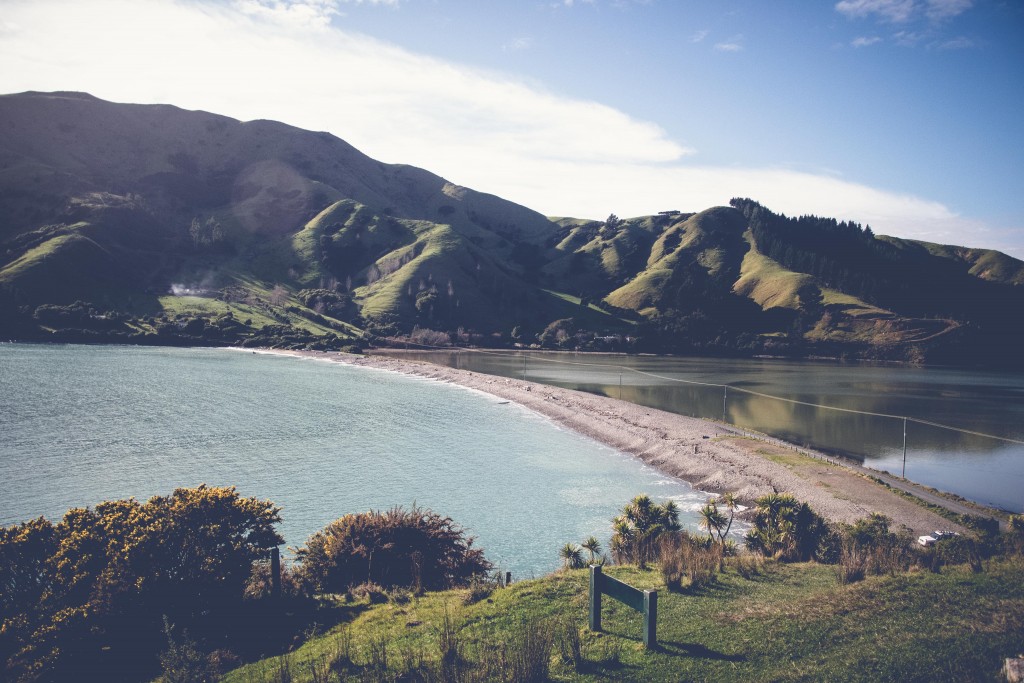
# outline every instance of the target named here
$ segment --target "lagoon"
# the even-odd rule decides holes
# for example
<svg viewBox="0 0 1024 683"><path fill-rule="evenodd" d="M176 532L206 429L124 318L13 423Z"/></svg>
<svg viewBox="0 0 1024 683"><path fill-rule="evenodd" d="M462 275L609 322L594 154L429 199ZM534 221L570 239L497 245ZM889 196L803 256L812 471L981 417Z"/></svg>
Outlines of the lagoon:
<svg viewBox="0 0 1024 683"><path fill-rule="evenodd" d="M869 467L905 476L909 479L977 501L1016 512L1024 512L1024 372L809 360L636 356L594 354L467 350L459 351L401 351L402 356L485 373L512 377L605 395L680 414L724 421L815 449L856 459ZM906 424L906 459L904 464L904 416L909 418Z"/></svg>

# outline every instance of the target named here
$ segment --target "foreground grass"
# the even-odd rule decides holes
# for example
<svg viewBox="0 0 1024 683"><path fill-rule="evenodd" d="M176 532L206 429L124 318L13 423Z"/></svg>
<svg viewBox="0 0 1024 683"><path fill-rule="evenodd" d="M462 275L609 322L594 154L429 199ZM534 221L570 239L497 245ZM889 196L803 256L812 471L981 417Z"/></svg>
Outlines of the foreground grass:
<svg viewBox="0 0 1024 683"><path fill-rule="evenodd" d="M642 648L640 616L610 599L604 600L604 634L586 630L587 571L562 572L495 591L488 599L465 606L465 590L434 593L400 604L364 605L349 622L323 636L314 637L286 657L263 660L229 673L226 682L281 681L285 670L293 681L338 680L327 676L327 664L343 650L351 661L342 680L437 680L440 642L446 619L455 625L463 663L479 661L499 643L513 641L529 623L540 621L556 641L550 660L550 679L581 681L618 680L880 681L996 680L1004 658L1024 650L1024 561L1018 558L991 560L984 573L974 574L965 567L945 568L941 574L918 572L897 576L871 577L855 585L839 586L833 567L814 564L768 564L747 579L730 568L711 586L689 594L667 593L658 572L611 566L606 572L641 588L659 588L659 649ZM574 629L580 635L583 661L577 666L559 656L558 640ZM434 669L430 678L409 674Z"/></svg>

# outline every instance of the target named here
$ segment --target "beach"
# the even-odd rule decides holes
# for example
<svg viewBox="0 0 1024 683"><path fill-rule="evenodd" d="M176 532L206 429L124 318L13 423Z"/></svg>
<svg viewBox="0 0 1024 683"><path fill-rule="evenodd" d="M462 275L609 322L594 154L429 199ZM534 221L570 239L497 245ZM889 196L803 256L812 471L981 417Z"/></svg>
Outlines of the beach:
<svg viewBox="0 0 1024 683"><path fill-rule="evenodd" d="M634 457L666 474L684 480L700 490L715 494L731 492L748 508L758 497L772 493L790 493L831 522L852 523L875 512L891 518L893 527L919 536L937 529L964 530L938 514L899 495L856 467L808 456L805 450L729 425L658 410L607 397L515 379L484 374L391 356L305 351L279 351L285 354L318 359L432 379L480 391L521 405L567 428Z"/></svg>

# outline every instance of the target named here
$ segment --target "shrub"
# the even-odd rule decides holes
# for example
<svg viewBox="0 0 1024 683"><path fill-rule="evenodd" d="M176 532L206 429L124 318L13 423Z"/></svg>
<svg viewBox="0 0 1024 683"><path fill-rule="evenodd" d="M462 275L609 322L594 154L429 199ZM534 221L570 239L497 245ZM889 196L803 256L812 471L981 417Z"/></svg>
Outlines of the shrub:
<svg viewBox="0 0 1024 683"><path fill-rule="evenodd" d="M789 494L769 494L756 500L754 524L746 536L747 547L754 551L786 561L804 561L818 558L822 550L822 542L829 538L831 531L826 521L819 516L805 503L801 503Z"/></svg>
<svg viewBox="0 0 1024 683"><path fill-rule="evenodd" d="M662 533L679 530L678 509L674 502L669 501L662 505L654 504L648 495L638 495L624 507L621 514L613 519L613 536L611 540L611 548L613 559L620 563L636 563L642 567L657 556L657 539Z"/></svg>
<svg viewBox="0 0 1024 683"><path fill-rule="evenodd" d="M574 617L566 616L558 623L558 641L561 658L564 663L571 665L576 672L581 672L584 663L582 638L580 632L581 625Z"/></svg>
<svg viewBox="0 0 1024 683"><path fill-rule="evenodd" d="M748 552L731 556L727 561L728 566L732 567L739 575L748 580L761 575L764 568L764 562L763 557L759 554Z"/></svg>
<svg viewBox="0 0 1024 683"><path fill-rule="evenodd" d="M164 616L164 629L168 643L167 650L161 653L159 657L162 670L161 683L212 683L218 679L218 673L207 657L199 651L195 642L189 638L187 632L183 633L180 641L175 640L172 633L172 627Z"/></svg>
<svg viewBox="0 0 1024 683"><path fill-rule="evenodd" d="M349 589L350 596L357 600L365 599L371 604L382 604L388 600L388 595L385 589L377 583L371 581L367 581Z"/></svg>
<svg viewBox="0 0 1024 683"><path fill-rule="evenodd" d="M862 580L866 576L867 564L866 551L855 544L844 544L841 550L839 560L836 566L837 577L840 584L844 585Z"/></svg>
<svg viewBox="0 0 1024 683"><path fill-rule="evenodd" d="M430 510L413 506L409 511L397 506L385 512L374 511L346 515L312 536L304 547L296 552L301 564L299 574L303 584L318 592L343 592L351 587L371 581L385 587L401 586L437 590L465 584L474 576L487 572L491 567L480 549L473 547L473 539L449 517L444 517Z"/></svg>
<svg viewBox="0 0 1024 683"><path fill-rule="evenodd" d="M489 597L494 592L495 583L480 576L474 576L471 580L466 594L463 599L463 604L468 605L474 604Z"/></svg>
<svg viewBox="0 0 1024 683"><path fill-rule="evenodd" d="M167 641L161 635L163 614L202 641L203 629L227 637L240 608L253 563L266 554L264 548L284 541L273 528L280 521L278 509L271 502L239 497L234 488L203 487L176 490L170 497L155 497L143 504L132 499L100 503L96 507L70 510L56 526L42 519L2 530L0 540L0 628L0 654L7 662L7 674L16 679L30 670L41 679L100 680L111 667L141 679L155 664L157 654Z"/></svg>
<svg viewBox="0 0 1024 683"><path fill-rule="evenodd" d="M539 683L548 680L551 654L553 645L552 630L549 623L540 619L531 619L518 628L508 643L507 654L509 680L525 683Z"/></svg>
<svg viewBox="0 0 1024 683"><path fill-rule="evenodd" d="M713 582L722 565L723 559L722 545L709 538L698 538L684 531L663 534L659 540L658 555L659 568L667 588L672 591L680 591L686 588L700 588Z"/></svg>

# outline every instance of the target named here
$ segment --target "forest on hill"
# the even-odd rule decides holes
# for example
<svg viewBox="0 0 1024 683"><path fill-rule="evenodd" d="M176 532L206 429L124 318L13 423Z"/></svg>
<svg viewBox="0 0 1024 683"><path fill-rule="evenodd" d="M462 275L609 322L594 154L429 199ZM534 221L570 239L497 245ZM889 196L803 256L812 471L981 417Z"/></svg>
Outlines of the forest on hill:
<svg viewBox="0 0 1024 683"><path fill-rule="evenodd" d="M874 235L870 227L826 217L780 215L748 198L693 213L666 210L647 216L598 220L548 217L501 198L458 186L423 169L374 161L335 136L268 121L245 121L164 105L116 104L82 93L27 93L0 97L0 339L181 345L221 344L350 350L399 340L430 345L464 344L669 353L816 355L962 364L1020 365L1016 341L1024 330L1024 263L999 252Z"/></svg>

